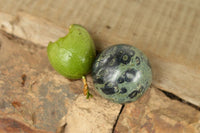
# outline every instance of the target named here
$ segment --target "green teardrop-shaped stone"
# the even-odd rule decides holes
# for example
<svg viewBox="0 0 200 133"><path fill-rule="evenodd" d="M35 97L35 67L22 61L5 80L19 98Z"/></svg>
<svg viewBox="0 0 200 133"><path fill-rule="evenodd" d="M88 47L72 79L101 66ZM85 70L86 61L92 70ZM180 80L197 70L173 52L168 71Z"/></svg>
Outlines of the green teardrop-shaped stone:
<svg viewBox="0 0 200 133"><path fill-rule="evenodd" d="M60 38L56 41L54 42L50 42L47 48L48 57L50 62L54 69L62 75L70 79L78 79L82 78L83 75L85 75L90 72L92 64L95 58L96 54L95 48L93 40L87 30L81 26L76 24L72 24L69 29L69 33L64 37Z"/></svg>

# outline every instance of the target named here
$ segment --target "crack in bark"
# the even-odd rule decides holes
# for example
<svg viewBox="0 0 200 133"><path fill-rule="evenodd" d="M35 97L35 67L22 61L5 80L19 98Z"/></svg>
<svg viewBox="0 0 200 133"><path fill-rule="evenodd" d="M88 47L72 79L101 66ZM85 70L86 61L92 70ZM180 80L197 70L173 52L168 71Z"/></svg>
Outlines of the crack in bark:
<svg viewBox="0 0 200 133"><path fill-rule="evenodd" d="M112 133L115 133L115 129L118 122L120 116L125 106L125 104L122 104L122 106L116 120L113 126Z"/></svg>
<svg viewBox="0 0 200 133"><path fill-rule="evenodd" d="M169 98L173 100L176 100L184 104L188 104L186 105L190 106L195 109L199 111L200 111L200 107L189 102L179 97L172 93L166 91L159 88L156 88L163 93Z"/></svg>

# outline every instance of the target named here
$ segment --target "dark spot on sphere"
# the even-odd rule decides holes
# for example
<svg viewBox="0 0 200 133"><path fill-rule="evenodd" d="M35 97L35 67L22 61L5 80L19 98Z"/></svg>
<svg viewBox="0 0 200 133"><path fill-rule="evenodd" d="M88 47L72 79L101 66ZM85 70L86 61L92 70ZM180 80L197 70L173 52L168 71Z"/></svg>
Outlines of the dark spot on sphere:
<svg viewBox="0 0 200 133"><path fill-rule="evenodd" d="M128 69L125 73L125 80L126 82L130 82L134 79L136 74L136 70L134 69Z"/></svg>
<svg viewBox="0 0 200 133"><path fill-rule="evenodd" d="M123 89L122 87L120 93L123 94L127 92L127 90L124 86Z"/></svg>
<svg viewBox="0 0 200 133"><path fill-rule="evenodd" d="M119 63L116 58L110 58L112 59L108 60L108 65L111 66L118 66L119 64Z"/></svg>
<svg viewBox="0 0 200 133"><path fill-rule="evenodd" d="M120 77L119 77L117 81L119 84L123 83L124 82L124 78Z"/></svg>
<svg viewBox="0 0 200 133"><path fill-rule="evenodd" d="M136 64L137 66L140 65L140 58L138 57L136 57Z"/></svg>
<svg viewBox="0 0 200 133"><path fill-rule="evenodd" d="M96 81L95 82L99 84L104 84L104 80L102 78L98 78L94 80Z"/></svg>
<svg viewBox="0 0 200 133"><path fill-rule="evenodd" d="M126 45L124 46L122 45L118 47L116 53L121 54L122 55L127 54L132 57L133 56L135 55L135 51L129 48L131 47Z"/></svg>
<svg viewBox="0 0 200 133"><path fill-rule="evenodd" d="M127 53L122 50L118 50L116 57L118 61L119 62L124 64L128 64L129 63L131 59L131 55Z"/></svg>
<svg viewBox="0 0 200 133"><path fill-rule="evenodd" d="M125 54L121 57L120 61L124 64L128 64L129 63L131 59L130 55L126 54Z"/></svg>
<svg viewBox="0 0 200 133"><path fill-rule="evenodd" d="M117 61L119 60L116 59L116 57L109 57L107 60L106 64L104 65L107 66L114 67L119 65L121 63Z"/></svg>
<svg viewBox="0 0 200 133"><path fill-rule="evenodd" d="M144 86L140 86L139 92L143 92L144 90Z"/></svg>
<svg viewBox="0 0 200 133"><path fill-rule="evenodd" d="M128 95L128 97L133 98L136 96L137 96L138 91L136 90L132 92Z"/></svg>
<svg viewBox="0 0 200 133"><path fill-rule="evenodd" d="M108 95L116 94L115 93L115 88L114 87L109 85L109 83L106 83L104 88L101 88L101 89L103 92L104 93Z"/></svg>

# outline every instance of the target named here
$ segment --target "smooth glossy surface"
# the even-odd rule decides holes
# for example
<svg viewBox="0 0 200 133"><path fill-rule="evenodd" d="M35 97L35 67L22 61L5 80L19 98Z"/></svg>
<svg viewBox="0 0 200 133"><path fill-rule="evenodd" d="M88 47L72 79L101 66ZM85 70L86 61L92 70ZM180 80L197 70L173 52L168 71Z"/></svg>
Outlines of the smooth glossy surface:
<svg viewBox="0 0 200 133"><path fill-rule="evenodd" d="M54 69L60 73L62 75L70 79L78 79L82 78L82 76L87 74L91 69L92 64L95 58L96 53L94 43L92 39L86 29L79 25L75 24L74 24L69 27L69 32L66 36L61 38L55 42L54 43L50 42L47 49L48 55L49 60Z"/></svg>
<svg viewBox="0 0 200 133"><path fill-rule="evenodd" d="M149 87L152 81L152 73L150 65L148 60L146 56L138 49L132 46L123 44L119 44L121 45L115 45L103 51L96 59L93 65L92 75L96 90L100 93L103 97L118 103L124 103L131 102L136 100L143 95L143 94Z"/></svg>

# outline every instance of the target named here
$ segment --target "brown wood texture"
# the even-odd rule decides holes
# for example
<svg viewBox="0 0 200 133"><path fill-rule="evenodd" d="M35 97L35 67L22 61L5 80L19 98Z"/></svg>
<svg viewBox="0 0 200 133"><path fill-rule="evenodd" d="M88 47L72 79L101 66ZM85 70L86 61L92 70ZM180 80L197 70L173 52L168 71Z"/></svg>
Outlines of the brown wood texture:
<svg viewBox="0 0 200 133"><path fill-rule="evenodd" d="M200 40L199 34L200 34L200 0L162 0L117 0L113 1L109 0L85 0L81 1L77 0L60 0L56 1L50 0L43 1L23 0L16 1L10 0L0 0L0 10L5 13L0 14L0 26L3 30L46 47L48 43L66 34L67 28L70 24L75 23L81 24L89 30L95 41L97 50L102 50L113 44L122 43L128 43L137 47L144 51L150 59L153 70L153 85L157 87L172 93L195 105L200 106ZM22 11L26 13L18 13Z"/></svg>

